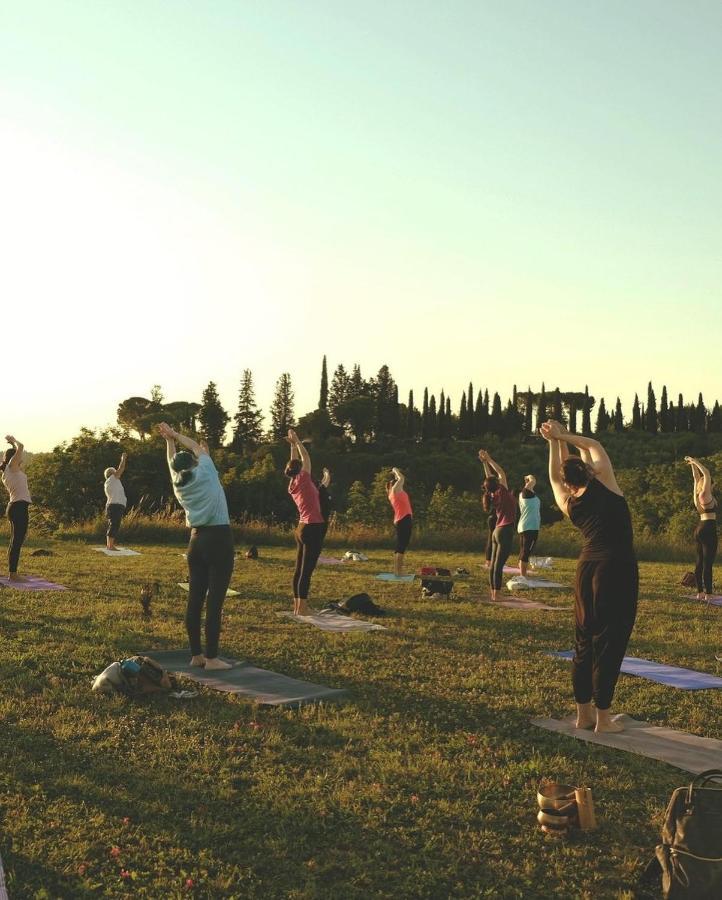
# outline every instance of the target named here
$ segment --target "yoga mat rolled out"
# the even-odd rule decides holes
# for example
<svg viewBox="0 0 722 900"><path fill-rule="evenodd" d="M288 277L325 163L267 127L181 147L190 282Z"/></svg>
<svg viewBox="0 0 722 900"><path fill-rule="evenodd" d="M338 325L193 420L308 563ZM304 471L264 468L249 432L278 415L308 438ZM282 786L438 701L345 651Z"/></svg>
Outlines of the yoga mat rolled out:
<svg viewBox="0 0 722 900"><path fill-rule="evenodd" d="M321 611L308 615L297 615L290 611L277 612L278 617L285 617L302 624L312 625L323 631L342 633L388 630L380 624L358 620L332 611L325 612Z"/></svg>
<svg viewBox="0 0 722 900"><path fill-rule="evenodd" d="M722 741L690 734L662 726L655 726L623 714L611 717L624 725L625 730L620 733L609 733L597 734L593 731L575 728L575 717L559 720L548 718L531 719L531 725L591 743L598 744L664 762L690 773L697 774L713 768L719 768L722 757Z"/></svg>
<svg viewBox="0 0 722 900"><path fill-rule="evenodd" d="M638 676L654 682L686 690L717 689L722 688L722 678L711 674L680 667L657 663L649 660L632 657L625 657L621 667L621 673ZM547 654L569 660L573 659L574 651L564 651L562 652L550 652Z"/></svg>
<svg viewBox="0 0 722 900"><path fill-rule="evenodd" d="M553 611L563 610L568 611L570 607L557 607L541 603L537 601L511 597L500 601L483 600L483 603L490 606L497 606L525 610L530 610L537 609Z"/></svg>
<svg viewBox="0 0 722 900"><path fill-rule="evenodd" d="M226 597L234 597L239 595L239 592L233 589L228 588L226 593ZM187 592L189 591L189 582L182 582L177 585Z"/></svg>
<svg viewBox="0 0 722 900"><path fill-rule="evenodd" d="M64 591L68 589L65 586L47 581L38 576L24 576L26 581L13 581L7 577L0 577L0 586L23 591Z"/></svg>
<svg viewBox="0 0 722 900"><path fill-rule="evenodd" d="M115 557L141 555L139 552L128 548L118 548L115 550L110 550L106 547L99 546L95 546L91 548L95 551L104 553L106 556Z"/></svg>
<svg viewBox="0 0 722 900"><path fill-rule="evenodd" d="M509 590L549 589L564 589L566 586L560 583L547 580L543 578L518 576L507 581L506 585Z"/></svg>
<svg viewBox="0 0 722 900"><path fill-rule="evenodd" d="M377 580L392 582L408 583L413 582L415 577L413 574L397 576L393 573L380 573L375 576L376 581Z"/></svg>
<svg viewBox="0 0 722 900"><path fill-rule="evenodd" d="M233 665L232 669L205 672L203 668L190 666L190 650L152 650L141 652L172 673L184 676L211 689L239 695L262 705L290 707L295 707L310 703L335 701L347 696L346 691L296 679L274 672L258 668L242 661L227 659Z"/></svg>
<svg viewBox="0 0 722 900"><path fill-rule="evenodd" d="M704 598L699 598L695 595L687 595L684 599L692 600L700 602L714 606L722 606L722 595L713 595L707 600L702 599Z"/></svg>

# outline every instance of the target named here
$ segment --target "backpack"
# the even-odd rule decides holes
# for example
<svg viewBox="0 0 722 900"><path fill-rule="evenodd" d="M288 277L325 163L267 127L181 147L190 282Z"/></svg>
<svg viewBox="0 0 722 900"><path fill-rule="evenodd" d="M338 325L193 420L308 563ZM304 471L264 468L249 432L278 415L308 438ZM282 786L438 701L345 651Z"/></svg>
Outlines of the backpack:
<svg viewBox="0 0 722 900"><path fill-rule="evenodd" d="M355 612L365 615L379 616L385 615L385 611L376 605L367 593L360 593L353 596L344 601L343 607L348 613Z"/></svg>
<svg viewBox="0 0 722 900"><path fill-rule="evenodd" d="M696 577L694 572L687 572L682 578L680 582L682 586L689 587L696 587Z"/></svg>
<svg viewBox="0 0 722 900"><path fill-rule="evenodd" d="M254 560L258 559L258 552L257 548L254 544L246 551L245 558L250 560Z"/></svg>
<svg viewBox="0 0 722 900"><path fill-rule="evenodd" d="M444 597L448 598L452 591L454 582L449 569L437 567L422 567L420 571L421 576L421 581L422 597L429 597L435 594L439 594Z"/></svg>
<svg viewBox="0 0 722 900"><path fill-rule="evenodd" d="M92 690L104 693L120 693L132 698L147 694L169 690L176 686L175 678L171 676L155 661L145 656L136 656L110 664L94 681Z"/></svg>
<svg viewBox="0 0 722 900"><path fill-rule="evenodd" d="M647 875L662 872L662 894L665 900L716 900L722 896L722 769L704 771L696 777L688 787L677 788L673 793L666 811L662 831L662 843L656 847L655 858L648 868Z"/></svg>

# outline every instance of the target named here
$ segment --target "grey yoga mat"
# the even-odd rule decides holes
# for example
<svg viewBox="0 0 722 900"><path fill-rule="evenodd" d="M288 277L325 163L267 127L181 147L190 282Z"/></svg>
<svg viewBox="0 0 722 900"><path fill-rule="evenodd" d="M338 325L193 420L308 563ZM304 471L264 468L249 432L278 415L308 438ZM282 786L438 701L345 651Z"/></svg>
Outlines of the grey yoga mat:
<svg viewBox="0 0 722 900"><path fill-rule="evenodd" d="M625 656L621 668L622 673L638 676L654 682L685 690L722 689L722 678L714 675L685 668L658 663L644 659ZM549 655L555 656L570 660L574 658L574 651L550 652Z"/></svg>
<svg viewBox="0 0 722 900"><path fill-rule="evenodd" d="M409 583L413 582L415 577L413 574L403 575L396 575L393 573L380 573L375 576L376 580L391 582L405 583Z"/></svg>
<svg viewBox="0 0 722 900"><path fill-rule="evenodd" d="M718 768L722 757L722 741L693 735L662 726L655 726L621 714L612 719L623 721L625 732L597 734L593 731L575 728L575 717L562 720L547 718L532 719L530 723L543 729L563 734L588 742L622 750L670 764L684 771L697 774L712 768Z"/></svg>
<svg viewBox="0 0 722 900"><path fill-rule="evenodd" d="M203 668L190 666L190 651L185 650L160 650L142 651L141 654L149 657L172 673L185 676L205 686L219 691L238 694L262 705L293 707L320 701L334 701L346 696L347 692L342 689L336 689L292 678L253 666L242 661L228 659L233 665L232 669L209 672L205 672Z"/></svg>

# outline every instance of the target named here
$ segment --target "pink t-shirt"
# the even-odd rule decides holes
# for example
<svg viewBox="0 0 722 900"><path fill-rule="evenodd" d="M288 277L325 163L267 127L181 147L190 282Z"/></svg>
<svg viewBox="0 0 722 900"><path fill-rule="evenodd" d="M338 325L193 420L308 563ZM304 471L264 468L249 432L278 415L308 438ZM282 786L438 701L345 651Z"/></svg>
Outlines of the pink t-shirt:
<svg viewBox="0 0 722 900"><path fill-rule="evenodd" d="M320 507L319 492L311 477L309 472L302 470L299 474L291 479L288 489L298 509L301 524L319 524L324 522Z"/></svg>
<svg viewBox="0 0 722 900"><path fill-rule="evenodd" d="M497 513L497 520L496 527L514 524L516 517L516 500L512 492L507 488L500 484L493 496L493 506Z"/></svg>
<svg viewBox="0 0 722 900"><path fill-rule="evenodd" d="M394 510L394 524L398 523L402 518L413 515L409 496L406 491L402 490L397 492L389 491L388 498Z"/></svg>

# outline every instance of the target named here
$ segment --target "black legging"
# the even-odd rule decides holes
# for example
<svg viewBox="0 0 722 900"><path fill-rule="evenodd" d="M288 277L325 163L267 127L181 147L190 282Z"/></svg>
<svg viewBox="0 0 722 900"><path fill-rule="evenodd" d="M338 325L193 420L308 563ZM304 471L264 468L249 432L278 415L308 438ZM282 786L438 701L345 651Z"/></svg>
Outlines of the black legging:
<svg viewBox="0 0 722 900"><path fill-rule="evenodd" d="M234 552L232 532L229 525L199 527L192 529L187 555L189 574L189 594L186 615L186 626L192 655L198 656L202 654L201 633L201 615L205 601L207 603L205 623L206 658L213 658L217 656L221 628L222 608L234 568Z"/></svg>
<svg viewBox="0 0 722 900"><path fill-rule="evenodd" d="M106 508L106 512L108 527L105 535L110 538L116 538L118 534L121 522L126 509L125 505L119 504L108 504Z"/></svg>
<svg viewBox="0 0 722 900"><path fill-rule="evenodd" d="M539 532L538 530L530 530L519 533L520 543L519 561L527 563L529 562L529 557L535 546L538 538Z"/></svg>
<svg viewBox="0 0 722 900"><path fill-rule="evenodd" d="M496 524L497 518L495 510L488 517L487 524L488 522L488 534L486 548L486 558L487 562L491 562L492 556L493 535Z"/></svg>
<svg viewBox="0 0 722 900"><path fill-rule="evenodd" d="M304 523L299 525L295 533L297 548L297 556L293 582L294 598L304 600L308 599L311 577L321 552L326 528L325 523L311 524Z"/></svg>
<svg viewBox="0 0 722 900"><path fill-rule="evenodd" d="M695 538L697 550L695 573L697 591L711 594L713 590L713 577L712 570L718 547L718 537L716 520L706 520L700 522L695 531Z"/></svg>
<svg viewBox="0 0 722 900"><path fill-rule="evenodd" d="M610 559L602 561L579 561L577 565L575 610L576 642L572 676L573 687L576 703L585 704L594 699L597 709L607 710L611 705L621 666L636 617L638 594L638 568L635 560Z"/></svg>
<svg viewBox="0 0 722 900"><path fill-rule="evenodd" d="M21 549L27 533L29 520L29 505L27 501L18 500L9 504L7 508L7 517L10 523L10 540L8 554L9 572L14 575L17 571Z"/></svg>
<svg viewBox="0 0 722 900"><path fill-rule="evenodd" d="M513 522L505 525L496 527L493 532L492 541L492 554L489 575L491 588L495 590L501 589L503 576L503 568L510 554L513 540L514 528Z"/></svg>
<svg viewBox="0 0 722 900"><path fill-rule="evenodd" d="M413 519L412 515L407 515L397 522L395 524L396 541L395 554L405 554L409 544L413 526Z"/></svg>

